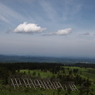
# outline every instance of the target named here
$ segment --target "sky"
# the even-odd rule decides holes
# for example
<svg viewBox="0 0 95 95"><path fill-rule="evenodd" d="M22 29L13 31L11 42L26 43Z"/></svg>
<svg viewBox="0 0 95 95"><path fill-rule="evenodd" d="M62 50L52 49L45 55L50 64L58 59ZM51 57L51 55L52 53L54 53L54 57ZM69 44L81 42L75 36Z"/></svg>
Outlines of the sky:
<svg viewBox="0 0 95 95"><path fill-rule="evenodd" d="M15 55L40 56L59 57L95 57L95 7L95 0L0 0L0 54L9 55Z"/></svg>

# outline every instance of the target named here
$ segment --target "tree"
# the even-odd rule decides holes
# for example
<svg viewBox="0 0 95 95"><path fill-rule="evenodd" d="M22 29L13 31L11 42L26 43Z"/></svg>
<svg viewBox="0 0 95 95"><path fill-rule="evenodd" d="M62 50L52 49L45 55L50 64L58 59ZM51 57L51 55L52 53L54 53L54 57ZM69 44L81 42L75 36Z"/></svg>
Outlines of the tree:
<svg viewBox="0 0 95 95"><path fill-rule="evenodd" d="M30 74L30 70L28 70L28 74Z"/></svg>
<svg viewBox="0 0 95 95"><path fill-rule="evenodd" d="M57 94L59 95L61 91L61 88L58 88L57 90Z"/></svg>
<svg viewBox="0 0 95 95"><path fill-rule="evenodd" d="M70 70L69 73L69 75L72 75L72 70Z"/></svg>
<svg viewBox="0 0 95 95"><path fill-rule="evenodd" d="M71 95L71 90L69 86L67 91L69 95L70 93Z"/></svg>
<svg viewBox="0 0 95 95"><path fill-rule="evenodd" d="M40 73L38 73L38 77L41 77Z"/></svg>
<svg viewBox="0 0 95 95"><path fill-rule="evenodd" d="M79 95L84 95L84 89L81 87L79 90Z"/></svg>
<svg viewBox="0 0 95 95"><path fill-rule="evenodd" d="M32 72L34 73L31 75L36 76L36 72Z"/></svg>

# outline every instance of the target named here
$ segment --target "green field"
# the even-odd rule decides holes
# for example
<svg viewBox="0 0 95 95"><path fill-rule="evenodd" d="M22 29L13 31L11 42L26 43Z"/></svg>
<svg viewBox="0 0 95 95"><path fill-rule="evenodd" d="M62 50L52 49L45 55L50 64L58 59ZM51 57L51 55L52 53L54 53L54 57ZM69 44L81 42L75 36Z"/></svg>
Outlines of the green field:
<svg viewBox="0 0 95 95"><path fill-rule="evenodd" d="M20 70L21 73L25 73L28 74L33 75L33 73L35 73L34 76L35 77L39 76L40 73L41 78L43 78L52 77L52 73L48 71L47 72L43 72L40 70Z"/></svg>

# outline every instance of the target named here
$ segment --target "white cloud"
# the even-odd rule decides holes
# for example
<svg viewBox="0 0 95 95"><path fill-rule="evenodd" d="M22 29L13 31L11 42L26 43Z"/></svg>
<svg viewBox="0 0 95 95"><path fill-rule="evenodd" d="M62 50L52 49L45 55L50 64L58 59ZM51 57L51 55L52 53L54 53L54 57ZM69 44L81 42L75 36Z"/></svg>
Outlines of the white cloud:
<svg viewBox="0 0 95 95"><path fill-rule="evenodd" d="M72 28L67 28L65 29L59 30L56 32L49 33L48 35L67 35L71 33L72 32Z"/></svg>
<svg viewBox="0 0 95 95"><path fill-rule="evenodd" d="M24 22L24 23L19 25L15 28L13 32L18 33L40 33L44 31L45 29L46 31L46 28L42 28L39 26L36 25L38 24Z"/></svg>

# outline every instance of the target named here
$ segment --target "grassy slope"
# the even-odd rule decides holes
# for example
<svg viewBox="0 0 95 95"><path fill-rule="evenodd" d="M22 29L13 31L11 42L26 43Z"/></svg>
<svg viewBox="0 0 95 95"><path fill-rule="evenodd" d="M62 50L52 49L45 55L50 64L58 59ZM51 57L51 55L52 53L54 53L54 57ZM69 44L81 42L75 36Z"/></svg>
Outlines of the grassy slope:
<svg viewBox="0 0 95 95"><path fill-rule="evenodd" d="M58 95L58 91L56 90L52 90L44 89L40 88L36 90L32 88L31 89L29 88L21 88L15 89L8 87L3 87L3 90L2 87L0 87L0 95ZM67 66L64 68L76 69L76 68L80 70L78 71L83 73L82 74L81 76L85 78L90 77L88 78L92 81L95 81L95 69L90 68L84 69L86 68L72 67L67 67ZM31 69L30 74L34 74L32 73L36 72L36 75L37 77L39 72L41 74L39 75L43 78L47 77L51 77L52 75L49 71L45 72L41 72L40 70L32 70ZM79 91L75 91L71 92L72 93L68 95L79 95L78 92ZM27 75L29 72L29 70L20 70L21 73L24 73L24 71ZM66 91L62 91L62 89L59 95L65 95ZM95 90L95 85L94 82L91 87L92 88ZM68 70L66 70L67 75L68 74ZM95 93L95 92L94 90L94 95Z"/></svg>
<svg viewBox="0 0 95 95"><path fill-rule="evenodd" d="M78 69L79 70L79 74L81 72L81 75L83 78L89 78L90 80L94 82L95 81L95 69L92 68L69 67L69 66L65 66L65 68L68 68L73 70L73 69ZM53 75L50 72L41 72L40 70L34 70L34 71L31 71L31 75L33 72L36 72L36 76L37 76L37 73L40 73L41 76L42 76L42 78L45 78L45 77L51 77ZM94 92L95 92L95 84L93 82L91 88L93 88L94 89ZM72 94L69 95L78 95L78 92L72 92ZM27 70L21 70L21 72L23 72L26 71L28 73L28 71ZM68 70L66 69L66 74L68 74ZM63 91L64 93L66 93ZM52 95L51 93L50 95ZM60 93L61 94L61 93ZM94 93L95 94L95 93Z"/></svg>
<svg viewBox="0 0 95 95"><path fill-rule="evenodd" d="M91 68L84 68L76 67L72 67L66 66L65 68L75 69L79 69L79 72L81 72L81 76L85 78L89 78L91 81L95 81L95 69Z"/></svg>

